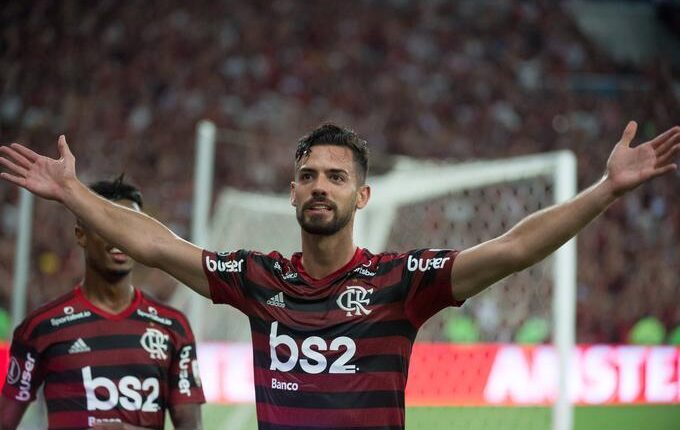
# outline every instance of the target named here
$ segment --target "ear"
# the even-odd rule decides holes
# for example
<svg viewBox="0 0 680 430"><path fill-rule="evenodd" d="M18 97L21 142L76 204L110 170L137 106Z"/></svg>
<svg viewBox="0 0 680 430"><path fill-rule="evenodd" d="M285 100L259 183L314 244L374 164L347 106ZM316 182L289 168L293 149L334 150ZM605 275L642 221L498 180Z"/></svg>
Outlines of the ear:
<svg viewBox="0 0 680 430"><path fill-rule="evenodd" d="M367 205L370 198L371 193L371 189L369 185L361 185L357 192L357 201L356 205L357 209L363 209Z"/></svg>
<svg viewBox="0 0 680 430"><path fill-rule="evenodd" d="M290 200L291 204L293 207L297 207L296 197L295 186L296 186L295 181L291 181L290 184Z"/></svg>
<svg viewBox="0 0 680 430"><path fill-rule="evenodd" d="M87 241L87 239L86 234L82 226L78 224L76 224L75 229L75 233L76 241L80 247L85 248Z"/></svg>

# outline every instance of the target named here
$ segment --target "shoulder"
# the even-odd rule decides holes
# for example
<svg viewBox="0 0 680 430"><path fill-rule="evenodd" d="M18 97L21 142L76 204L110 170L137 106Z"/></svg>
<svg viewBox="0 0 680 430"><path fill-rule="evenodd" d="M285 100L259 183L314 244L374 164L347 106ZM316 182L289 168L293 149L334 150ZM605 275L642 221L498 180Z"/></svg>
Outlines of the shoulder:
<svg viewBox="0 0 680 430"><path fill-rule="evenodd" d="M40 306L28 314L24 320L18 325L14 332L14 338L26 338L30 337L35 328L43 322L52 318L69 314L69 308L72 309L72 305L76 299L75 291L72 290L67 293L60 296Z"/></svg>
<svg viewBox="0 0 680 430"><path fill-rule="evenodd" d="M242 249L229 251L215 251L203 250L204 261L202 262L208 271L229 272L239 272L250 262L256 262L262 264L268 264L273 265L278 262L280 264L285 264L289 261L283 257L278 251L272 251L268 253Z"/></svg>
<svg viewBox="0 0 680 430"><path fill-rule="evenodd" d="M377 264L398 265L404 265L409 271L435 269L442 267L448 262L452 262L458 254L458 250L448 249L420 248L399 253L397 252L388 252L377 254L373 256Z"/></svg>

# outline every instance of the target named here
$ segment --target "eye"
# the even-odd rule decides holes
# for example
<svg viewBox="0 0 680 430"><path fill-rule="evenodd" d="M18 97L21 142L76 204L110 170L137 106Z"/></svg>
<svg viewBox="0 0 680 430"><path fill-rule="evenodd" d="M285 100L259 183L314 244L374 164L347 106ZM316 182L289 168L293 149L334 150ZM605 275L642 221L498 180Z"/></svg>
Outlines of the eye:
<svg viewBox="0 0 680 430"><path fill-rule="evenodd" d="M342 175L338 174L331 174L329 177L331 181L340 183L343 182L344 182L344 178Z"/></svg>
<svg viewBox="0 0 680 430"><path fill-rule="evenodd" d="M299 179L302 181L306 181L311 179L312 177L311 173L306 172L302 172L301 174L300 172Z"/></svg>

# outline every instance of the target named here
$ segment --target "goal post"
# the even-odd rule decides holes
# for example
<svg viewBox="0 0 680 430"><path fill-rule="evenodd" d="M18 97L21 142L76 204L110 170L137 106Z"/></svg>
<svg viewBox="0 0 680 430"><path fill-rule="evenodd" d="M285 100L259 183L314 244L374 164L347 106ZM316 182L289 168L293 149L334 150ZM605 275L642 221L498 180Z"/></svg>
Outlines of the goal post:
<svg viewBox="0 0 680 430"><path fill-rule="evenodd" d="M374 252L397 251L423 247L464 249L501 234L525 216L547 206L568 200L576 194L576 159L570 151L548 153L495 160L460 163L426 161L399 157L390 173L367 179L373 193L369 205L357 213L355 228L355 243ZM547 259L534 267L508 278L466 303L462 310L453 310L478 316L489 315L488 307L498 314L509 313L507 325L488 325L481 342L512 343L511 335L526 314L537 313L552 321L552 342L557 356L556 387L549 427L555 430L570 430L573 426L573 408L570 398L570 373L575 334L576 246L573 238ZM195 202L199 197L208 200L195 208L192 236L200 244L216 250L254 249L266 252L275 249L287 256L300 248L299 229L288 196L246 192L233 189L217 190L213 214L209 219L206 209L212 195L211 184L204 176L214 161L215 145L232 143L233 133L217 129L207 132L210 123L202 122L197 131ZM198 339L233 341L248 339L248 324L243 316L228 307L214 308L196 294L191 294L190 301L192 321ZM449 314L442 312L422 328L420 340L442 340L442 322ZM515 302L515 308L507 310L507 302ZM499 334L493 334L498 327L503 328Z"/></svg>

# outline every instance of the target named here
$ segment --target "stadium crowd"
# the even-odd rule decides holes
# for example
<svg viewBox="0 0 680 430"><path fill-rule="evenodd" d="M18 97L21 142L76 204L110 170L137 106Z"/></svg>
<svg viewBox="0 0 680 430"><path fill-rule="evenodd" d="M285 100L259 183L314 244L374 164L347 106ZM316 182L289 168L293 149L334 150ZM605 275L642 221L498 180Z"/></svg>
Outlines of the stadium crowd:
<svg viewBox="0 0 680 430"><path fill-rule="evenodd" d="M671 67L661 60L643 67L616 64L579 32L564 4L550 1L369 1L297 2L290 0L208 2L51 2L11 2L0 10L0 137L3 144L16 140L53 155L57 133L65 132L77 158L81 178L90 181L124 173L144 190L147 211L187 238L190 226L195 124L204 117L231 131L217 149L215 188L227 186L285 193L292 170L292 153L297 137L326 119L349 125L369 141L377 171L392 154L463 161L504 157L561 149L572 149L578 157L580 188L601 176L605 159L629 118L640 122L640 138L652 136L676 122L680 96L673 88ZM653 314L668 328L680 325L680 309L677 305L680 217L676 175L650 184L623 199L589 227L579 238L578 342L624 342L632 325L641 318ZM31 309L71 288L82 270L80 252L73 239L73 217L53 203L36 202L29 304ZM18 190L4 183L0 185L0 306L9 307L17 217ZM137 283L167 299L175 287L171 280L153 271L141 270Z"/></svg>

